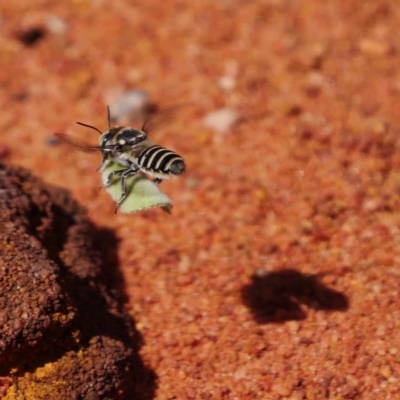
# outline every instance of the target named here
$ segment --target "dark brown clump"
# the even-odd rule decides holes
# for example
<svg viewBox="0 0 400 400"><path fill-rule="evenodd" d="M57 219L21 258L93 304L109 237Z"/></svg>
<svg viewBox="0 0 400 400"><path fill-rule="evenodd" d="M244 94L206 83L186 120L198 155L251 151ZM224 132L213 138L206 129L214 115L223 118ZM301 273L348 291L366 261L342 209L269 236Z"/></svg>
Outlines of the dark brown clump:
<svg viewBox="0 0 400 400"><path fill-rule="evenodd" d="M95 248L92 237L96 237L113 245L109 233L94 228L87 220L82 209L72 200L67 191L46 185L23 169L0 166L0 376L11 376L13 381L4 398L14 399L81 399L88 398L111 399L138 398L139 382L147 381L148 391L139 398L151 398L154 387L154 376L142 366L137 355L138 334L123 307L121 297L116 295L109 269L117 266L108 265L111 253L107 251L100 255Z"/></svg>
<svg viewBox="0 0 400 400"><path fill-rule="evenodd" d="M28 47L30 47L36 44L45 37L46 33L45 29L41 27L32 27L30 28L25 30L21 32L17 35L18 40L23 44Z"/></svg>

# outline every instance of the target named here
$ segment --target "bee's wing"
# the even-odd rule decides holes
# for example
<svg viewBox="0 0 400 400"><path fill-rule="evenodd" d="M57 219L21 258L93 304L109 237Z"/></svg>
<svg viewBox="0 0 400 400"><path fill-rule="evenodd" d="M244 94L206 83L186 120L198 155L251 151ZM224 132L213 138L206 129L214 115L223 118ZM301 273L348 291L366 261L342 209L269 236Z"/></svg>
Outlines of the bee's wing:
<svg viewBox="0 0 400 400"><path fill-rule="evenodd" d="M63 133L54 133L55 136L59 139L78 149L82 151L89 152L94 152L98 151L101 152L105 150L107 150L99 146L96 146L86 143L79 141L72 140L70 136Z"/></svg>
<svg viewBox="0 0 400 400"><path fill-rule="evenodd" d="M174 105L164 108L160 110L156 108L152 110L147 112L145 117L143 121L142 130L143 132L148 133L152 131L156 127L163 124L163 122L167 120L178 110L184 107L193 104L189 102L187 103L183 103Z"/></svg>

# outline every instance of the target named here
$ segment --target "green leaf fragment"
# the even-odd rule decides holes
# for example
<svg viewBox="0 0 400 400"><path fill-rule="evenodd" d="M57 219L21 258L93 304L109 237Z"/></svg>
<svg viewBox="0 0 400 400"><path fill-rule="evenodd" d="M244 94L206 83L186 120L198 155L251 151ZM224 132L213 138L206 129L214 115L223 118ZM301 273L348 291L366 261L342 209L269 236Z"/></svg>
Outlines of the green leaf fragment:
<svg viewBox="0 0 400 400"><path fill-rule="evenodd" d="M155 183L140 173L139 173L127 179L127 196L118 209L123 213L130 214L156 207L161 207L165 212L170 213L173 206L171 199L163 193ZM115 177L109 186L105 187L106 191L109 193L113 200L117 202L120 198L122 194L121 179L120 177ZM126 169L127 168L111 161L107 161L101 170L102 179L103 185L107 181L109 174L114 171Z"/></svg>

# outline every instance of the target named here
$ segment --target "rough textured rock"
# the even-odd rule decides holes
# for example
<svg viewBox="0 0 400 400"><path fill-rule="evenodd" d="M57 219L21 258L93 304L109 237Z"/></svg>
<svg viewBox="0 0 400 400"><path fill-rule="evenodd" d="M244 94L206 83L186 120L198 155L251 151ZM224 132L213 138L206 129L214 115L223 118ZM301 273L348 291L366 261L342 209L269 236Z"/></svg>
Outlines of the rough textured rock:
<svg viewBox="0 0 400 400"><path fill-rule="evenodd" d="M144 371L137 356L136 344L139 338L123 306L122 297L117 295L115 274L109 269L115 267L111 258L113 249L97 252L92 238L97 236L99 243L107 242L111 248L115 245L109 232L97 230L88 222L82 209L72 200L67 191L47 185L23 169L0 166L0 375L12 378L4 381L9 387L4 398L9 399L75 399L96 398L101 399L132 398L135 389L135 381Z"/></svg>

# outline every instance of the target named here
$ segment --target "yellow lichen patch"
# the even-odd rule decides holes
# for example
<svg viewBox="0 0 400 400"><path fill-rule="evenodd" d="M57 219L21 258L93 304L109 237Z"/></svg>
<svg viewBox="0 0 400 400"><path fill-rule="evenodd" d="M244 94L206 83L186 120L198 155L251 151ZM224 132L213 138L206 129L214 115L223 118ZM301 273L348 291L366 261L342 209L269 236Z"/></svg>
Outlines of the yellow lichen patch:
<svg viewBox="0 0 400 400"><path fill-rule="evenodd" d="M19 377L16 383L9 388L4 398L8 400L26 400L43 399L47 398L52 399L56 399L61 398L60 395L65 392L65 388L69 385L68 381L59 378L60 366L66 363L55 362L57 363L48 363L41 367L36 369L35 373Z"/></svg>
<svg viewBox="0 0 400 400"><path fill-rule="evenodd" d="M60 394L59 386L66 386L67 382L59 380L50 383L32 382L27 383L26 381L17 383L9 388L6 394L3 398L5 400L32 400L49 398L50 399L54 399L59 398ZM22 391L20 387L21 384L25 387Z"/></svg>
<svg viewBox="0 0 400 400"><path fill-rule="evenodd" d="M53 321L60 322L64 322L68 319L68 315L63 314L59 312L57 312L52 315L52 317Z"/></svg>
<svg viewBox="0 0 400 400"><path fill-rule="evenodd" d="M38 368L35 375L40 379L45 377L49 375L54 372L54 365L51 363L46 363L44 367Z"/></svg>
<svg viewBox="0 0 400 400"><path fill-rule="evenodd" d="M16 385L11 385L13 386L10 386L6 393L6 394L3 398L3 399L12 400L17 399L17 390Z"/></svg>
<svg viewBox="0 0 400 400"><path fill-rule="evenodd" d="M7 247L5 248L12 250L10 249L14 249L14 246L12 242L7 242L9 241L4 240L2 243L4 247Z"/></svg>

